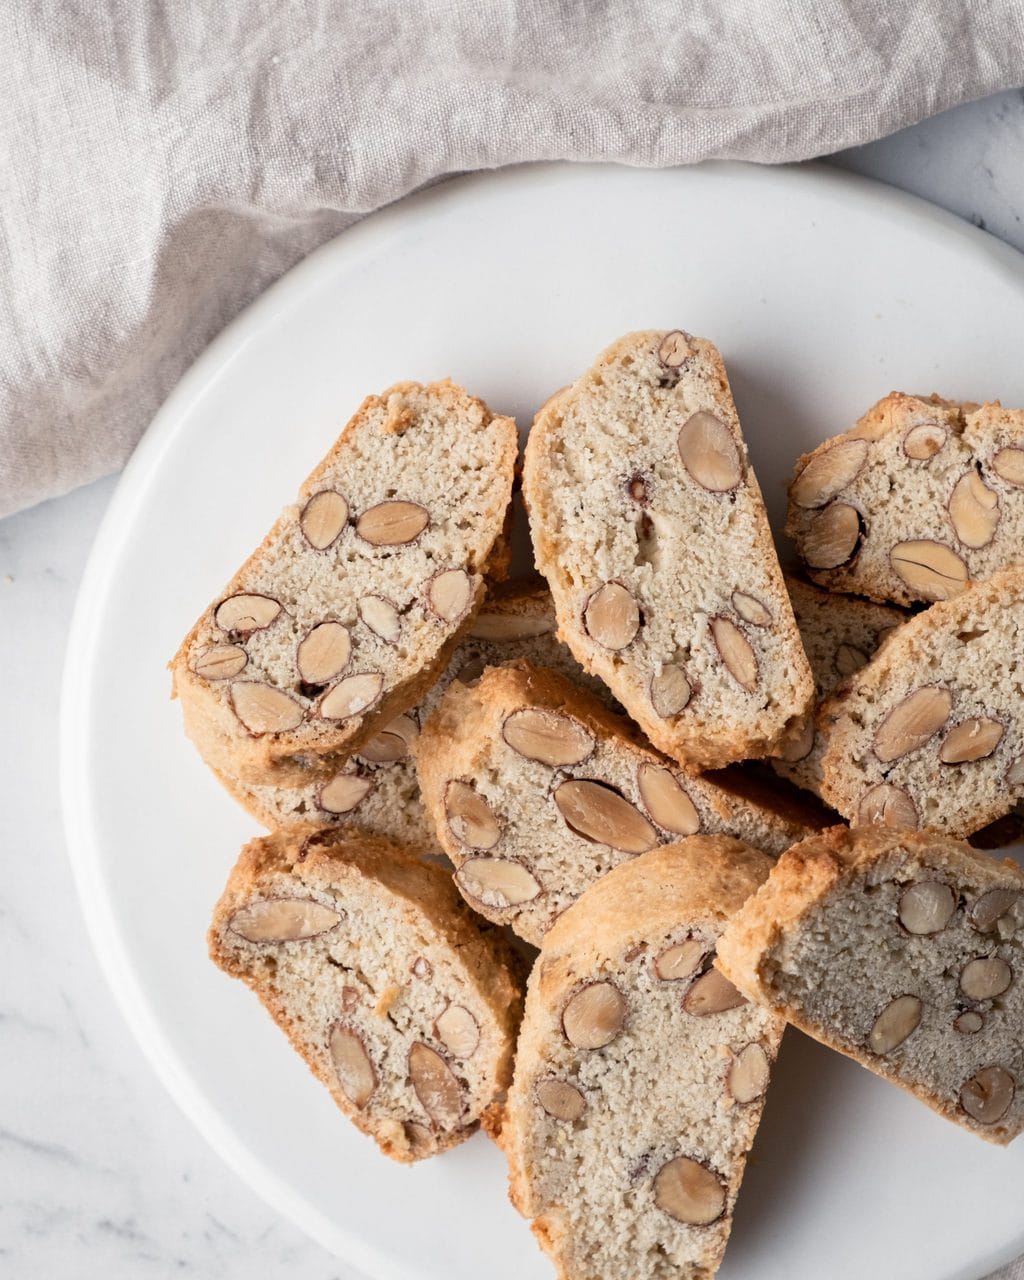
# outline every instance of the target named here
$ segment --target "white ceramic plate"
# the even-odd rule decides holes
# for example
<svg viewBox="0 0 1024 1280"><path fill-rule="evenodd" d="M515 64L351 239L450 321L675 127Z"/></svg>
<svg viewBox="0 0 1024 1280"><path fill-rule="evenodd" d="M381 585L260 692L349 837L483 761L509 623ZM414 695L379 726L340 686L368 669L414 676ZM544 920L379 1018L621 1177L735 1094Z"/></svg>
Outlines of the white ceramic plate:
<svg viewBox="0 0 1024 1280"><path fill-rule="evenodd" d="M1024 404L1024 269L1015 253L979 231L892 190L821 167L785 170L730 166L671 171L545 166L451 182L370 219L311 256L248 310L211 346L169 398L126 471L93 552L75 618L64 692L63 791L71 858L99 958L131 1025L172 1095L224 1158L274 1206L351 1264L379 1280L549 1277L551 1270L506 1199L503 1161L484 1137L412 1170L389 1163L341 1117L249 993L209 965L203 933L237 850L256 829L210 776L183 736L164 665L189 625L249 551L365 394L399 379L451 376L525 424L547 395L582 371L609 341L631 328L681 326L714 339L724 352L756 469L777 528L792 460L893 388ZM1024 1248L1024 1140L1005 1152L965 1134L865 1071L791 1033L787 1038L744 1187L722 1280L974 1280Z"/></svg>

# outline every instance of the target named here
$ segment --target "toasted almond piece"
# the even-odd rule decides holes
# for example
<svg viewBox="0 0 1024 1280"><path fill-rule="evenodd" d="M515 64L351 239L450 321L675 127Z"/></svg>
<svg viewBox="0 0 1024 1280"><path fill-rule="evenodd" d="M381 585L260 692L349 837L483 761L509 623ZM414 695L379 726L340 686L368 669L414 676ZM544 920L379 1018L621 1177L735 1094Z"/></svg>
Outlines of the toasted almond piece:
<svg viewBox="0 0 1024 1280"><path fill-rule="evenodd" d="M657 714L663 718L670 718L679 714L689 703L692 693L691 685L682 669L676 665L670 663L662 667L661 671L652 677L650 688L652 705Z"/></svg>
<svg viewBox="0 0 1024 1280"><path fill-rule="evenodd" d="M455 838L468 847L483 850L491 849L499 840L501 833L501 826L487 801L471 784L454 778L446 786L444 796L445 811L449 828Z"/></svg>
<svg viewBox="0 0 1024 1280"><path fill-rule="evenodd" d="M450 1130L458 1125L463 1113L463 1100L461 1086L445 1060L433 1048L418 1040L410 1048L408 1058L408 1069L412 1086L421 1104L433 1123L440 1129Z"/></svg>
<svg viewBox="0 0 1024 1280"><path fill-rule="evenodd" d="M758 662L753 649L741 630L728 619L718 615L711 620L711 632L720 657L725 667L741 687L748 692L754 692L758 682Z"/></svg>
<svg viewBox="0 0 1024 1280"><path fill-rule="evenodd" d="M660 362L670 368L676 369L680 367L695 354L688 335L682 330L673 330L666 333L662 339L657 349L657 356Z"/></svg>
<svg viewBox="0 0 1024 1280"><path fill-rule="evenodd" d="M313 495L304 506L299 518L300 531L315 550L325 550L336 541L348 521L349 509L346 499L339 493L333 490L323 490Z"/></svg>
<svg viewBox="0 0 1024 1280"><path fill-rule="evenodd" d="M449 569L434 575L427 583L426 594L429 605L433 612L445 622L453 623L462 618L471 604L473 597L473 584L468 574L463 569Z"/></svg>
<svg viewBox="0 0 1024 1280"><path fill-rule="evenodd" d="M660 952L654 961L654 969L657 976L661 981L679 981L689 977L698 970L708 953L708 944L697 938L689 937L679 943L672 944Z"/></svg>
<svg viewBox="0 0 1024 1280"><path fill-rule="evenodd" d="M870 1051L878 1055L886 1055L905 1041L920 1024L923 1006L919 998L912 995L902 995L892 1000L878 1015L869 1034L867 1045Z"/></svg>
<svg viewBox="0 0 1024 1280"><path fill-rule="evenodd" d="M569 1122L575 1122L582 1117L586 1109L586 1101L580 1090L567 1082L549 1078L538 1082L535 1088L535 1097L542 1109L554 1118Z"/></svg>
<svg viewBox="0 0 1024 1280"><path fill-rule="evenodd" d="M226 598L215 608L214 621L219 628L231 634L236 634L244 639L270 625L282 612L282 606L276 599L260 594L241 593Z"/></svg>
<svg viewBox="0 0 1024 1280"><path fill-rule="evenodd" d="M639 767L638 782L641 797L650 817L665 830L680 835L693 835L701 829L700 816L691 798L678 779L669 769L646 761Z"/></svg>
<svg viewBox="0 0 1024 1280"><path fill-rule="evenodd" d="M640 627L640 612L636 601L631 592L619 582L612 581L604 584L589 596L584 612L584 625L589 635L602 646L613 651L623 650L633 641Z"/></svg>
<svg viewBox="0 0 1024 1280"><path fill-rule="evenodd" d="M707 1016L732 1009L747 1003L746 999L718 969L711 967L693 982L683 998L682 1009L693 1016Z"/></svg>
<svg viewBox="0 0 1024 1280"><path fill-rule="evenodd" d="M837 673L841 678L845 678L853 674L867 664L868 656L858 647L843 641L837 648L834 657L834 666Z"/></svg>
<svg viewBox="0 0 1024 1280"><path fill-rule="evenodd" d="M432 975L432 967L429 961L423 956L418 956L411 965L410 972L416 977L424 980L429 979Z"/></svg>
<svg viewBox="0 0 1024 1280"><path fill-rule="evenodd" d="M461 1005L450 1004L436 1020L434 1029L436 1034L455 1059L469 1059L475 1052L480 1042L480 1033L478 1024L472 1013Z"/></svg>
<svg viewBox="0 0 1024 1280"><path fill-rule="evenodd" d="M992 458L991 467L995 474L1008 483L1019 486L1024 486L1024 449L1017 447L1008 446L1001 449Z"/></svg>
<svg viewBox="0 0 1024 1280"><path fill-rule="evenodd" d="M567 1040L576 1047L591 1050L603 1048L614 1040L622 1030L627 1012L626 1002L622 994L612 982L598 981L584 985L565 1005L562 1016L563 1031Z"/></svg>
<svg viewBox="0 0 1024 1280"><path fill-rule="evenodd" d="M303 940L319 936L337 927L343 917L341 913L324 904L308 898L279 897L254 901L234 913L228 927L235 933L252 943L274 943Z"/></svg>
<svg viewBox="0 0 1024 1280"><path fill-rule="evenodd" d="M285 732L297 728L304 718L303 707L288 694L265 683L253 681L237 681L230 687L230 698L236 715L245 728L252 734Z"/></svg>
<svg viewBox="0 0 1024 1280"><path fill-rule="evenodd" d="M248 656L243 647L229 644L216 644L206 648L195 659L192 664L192 669L195 674L207 680L219 680L232 678L240 673L247 665Z"/></svg>
<svg viewBox="0 0 1024 1280"><path fill-rule="evenodd" d="M1004 732L1004 725L999 721L989 717L973 717L958 724L946 735L940 748L939 757L943 763L952 764L971 762L986 758L992 754L1001 740Z"/></svg>
<svg viewBox="0 0 1024 1280"><path fill-rule="evenodd" d="M327 692L320 703L320 716L329 719L343 719L363 713L377 701L383 689L383 675L379 672L363 672L346 677L340 681Z"/></svg>
<svg viewBox="0 0 1024 1280"><path fill-rule="evenodd" d="M396 643L401 634L401 617L393 603L383 597L371 594L363 597L358 604L359 615L364 624L381 639L390 644Z"/></svg>
<svg viewBox="0 0 1024 1280"><path fill-rule="evenodd" d="M949 923L956 908L956 896L949 885L936 881L919 881L908 886L901 894L898 907L898 917L905 930L913 935L929 935L942 931Z"/></svg>
<svg viewBox="0 0 1024 1280"><path fill-rule="evenodd" d="M883 763L893 762L925 745L945 724L952 708L953 699L952 692L943 686L927 685L916 690L891 709L876 729L873 740L873 749L877 759Z"/></svg>
<svg viewBox="0 0 1024 1280"><path fill-rule="evenodd" d="M345 984L341 989L340 996L340 1001L342 1012L349 1013L357 1007L362 999L362 992L359 988Z"/></svg>
<svg viewBox="0 0 1024 1280"><path fill-rule="evenodd" d="M847 503L833 502L813 517L804 532L802 552L803 557L808 566L815 569L833 569L845 564L854 556L861 534L861 518L857 509Z"/></svg>
<svg viewBox="0 0 1024 1280"><path fill-rule="evenodd" d="M351 653L351 640L347 627L335 621L327 621L314 626L298 645L296 655L297 670L302 679L310 684L324 684L340 673L348 663Z"/></svg>
<svg viewBox="0 0 1024 1280"><path fill-rule="evenodd" d="M779 758L788 763L796 763L806 758L813 749L816 735L816 729L813 719L808 718L787 732L779 752Z"/></svg>
<svg viewBox="0 0 1024 1280"><path fill-rule="evenodd" d="M1011 912L1020 903L1024 902L1024 897L1018 890L997 888L986 892L977 898L970 911L968 917L970 924L980 932L989 932L997 928L1000 920Z"/></svg>
<svg viewBox="0 0 1024 1280"><path fill-rule="evenodd" d="M590 755L595 745L593 736L575 719L563 713L544 709L524 708L510 714L504 721L502 735L507 745L524 757L552 767L570 766L580 763Z"/></svg>
<svg viewBox="0 0 1024 1280"><path fill-rule="evenodd" d="M851 439L836 443L826 450L812 457L795 479L789 490L790 499L795 505L807 509L823 507L842 490L848 487L856 478L866 462L869 446L864 439Z"/></svg>
<svg viewBox="0 0 1024 1280"><path fill-rule="evenodd" d="M647 505L649 500L648 481L642 474L636 473L627 481L626 490L629 496L633 501L642 506Z"/></svg>
<svg viewBox="0 0 1024 1280"><path fill-rule="evenodd" d="M959 541L965 546L972 548L982 548L992 540L998 526L1000 516L998 496L986 486L976 471L972 469L961 476L954 487L948 503L949 516Z"/></svg>
<svg viewBox="0 0 1024 1280"><path fill-rule="evenodd" d="M734 608L743 619L752 625L760 627L768 626L772 620L772 614L764 604L754 596L739 590L733 590L731 597L731 601Z"/></svg>
<svg viewBox="0 0 1024 1280"><path fill-rule="evenodd" d="M729 1092L735 1102L739 1104L745 1104L760 1098L766 1090L769 1082L770 1068L769 1058L762 1044L758 1042L752 1042L743 1047L734 1057L729 1068L726 1081Z"/></svg>
<svg viewBox="0 0 1024 1280"><path fill-rule="evenodd" d="M1016 1084L1014 1077L1004 1068L997 1066L988 1066L982 1068L964 1083L960 1092L960 1102L963 1110L977 1122L984 1125L997 1123L1008 1111L1014 1099Z"/></svg>
<svg viewBox="0 0 1024 1280"><path fill-rule="evenodd" d="M741 482L743 475L740 452L731 431L713 414L707 411L698 411L689 418L680 429L677 440L677 447L682 463L693 480L703 488L711 492L726 492L735 489Z"/></svg>
<svg viewBox="0 0 1024 1280"><path fill-rule="evenodd" d="M974 958L966 964L961 973L959 983L960 989L969 1000L979 1001L992 999L1004 993L1013 982L1013 973L1009 964L999 956L989 956Z"/></svg>
<svg viewBox="0 0 1024 1280"><path fill-rule="evenodd" d="M317 800L318 805L323 811L333 814L342 814L350 812L356 808L372 789L374 784L372 779L363 777L355 773L339 773L320 789Z"/></svg>
<svg viewBox="0 0 1024 1280"><path fill-rule="evenodd" d="M881 783L869 789L863 795L858 805L857 821L861 826L874 824L913 830L918 828L920 820L916 806L906 790L889 783Z"/></svg>
<svg viewBox="0 0 1024 1280"><path fill-rule="evenodd" d="M470 627L468 634L474 638L495 642L518 641L552 633L555 629L555 620L553 614L546 614L538 617L534 616L491 612L484 611L477 615Z"/></svg>
<svg viewBox="0 0 1024 1280"><path fill-rule="evenodd" d="M336 1024L330 1029L329 1050L341 1089L357 1109L364 1109L376 1089L376 1074L371 1060L361 1038L354 1030L341 1024Z"/></svg>
<svg viewBox="0 0 1024 1280"><path fill-rule="evenodd" d="M937 601L950 599L958 595L966 588L968 580L967 568L963 560L945 544L932 540L925 539L907 541L896 544L890 552L890 562L893 569L911 591L924 600Z"/></svg>
<svg viewBox="0 0 1024 1280"><path fill-rule="evenodd" d="M521 864L510 860L485 858L471 858L464 862L454 878L466 895L484 904L503 908L520 905L537 897L541 890L539 883L527 868Z"/></svg>
<svg viewBox="0 0 1024 1280"><path fill-rule="evenodd" d="M408 544L416 539L430 524L430 514L421 504L403 500L387 500L367 509L358 519L355 526L356 532L361 538L375 546L391 546Z"/></svg>
<svg viewBox="0 0 1024 1280"><path fill-rule="evenodd" d="M1006 785L1013 787L1024 785L1024 754L1014 759L1008 767L1004 779Z"/></svg>
<svg viewBox="0 0 1024 1280"><path fill-rule="evenodd" d="M654 1197L657 1207L679 1222L695 1226L707 1226L721 1218L725 1211L727 1202L726 1188L721 1178L703 1164L689 1157L681 1156L671 1160L661 1167L653 1181Z"/></svg>
<svg viewBox="0 0 1024 1280"><path fill-rule="evenodd" d="M958 1016L953 1023L954 1030L961 1034L976 1034L984 1024L984 1017L975 1010L967 1010Z"/></svg>
<svg viewBox="0 0 1024 1280"><path fill-rule="evenodd" d="M903 452L910 458L917 461L929 461L944 447L947 437L947 430L937 422L924 422L910 428L906 433L903 440Z"/></svg>
<svg viewBox="0 0 1024 1280"><path fill-rule="evenodd" d="M404 1121L403 1126L403 1131L411 1149L415 1152L425 1151L433 1145L433 1136L429 1128L415 1121Z"/></svg>
<svg viewBox="0 0 1024 1280"><path fill-rule="evenodd" d="M659 843L657 832L639 810L608 784L594 780L573 778L561 783L553 792L554 802L571 830L582 837L634 855L645 852Z"/></svg>
<svg viewBox="0 0 1024 1280"><path fill-rule="evenodd" d="M418 735L418 726L410 716L404 714L397 717L360 747L358 754L360 758L371 763L394 763L407 758L411 744Z"/></svg>

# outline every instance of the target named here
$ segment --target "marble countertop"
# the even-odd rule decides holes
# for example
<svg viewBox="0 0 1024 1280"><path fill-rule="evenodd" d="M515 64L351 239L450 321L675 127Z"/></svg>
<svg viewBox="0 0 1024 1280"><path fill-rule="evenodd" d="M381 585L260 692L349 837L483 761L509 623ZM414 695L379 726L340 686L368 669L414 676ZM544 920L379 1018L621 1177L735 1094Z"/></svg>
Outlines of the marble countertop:
<svg viewBox="0 0 1024 1280"><path fill-rule="evenodd" d="M3 1053L0 1062L0 1276L13 1278L158 1277L180 1272L196 1280L272 1280L300 1275L306 1280L332 1280L355 1275L257 1199L219 1160L166 1096L114 1005L89 946L64 853L56 764L59 689L64 647L75 595L95 531L116 484L110 478L0 523L0 663L8 675L4 688L5 768L0 779L0 835L7 869L0 887ZM842 154L834 162L924 196L1024 250L1024 92L1011 91L953 111L880 142Z"/></svg>

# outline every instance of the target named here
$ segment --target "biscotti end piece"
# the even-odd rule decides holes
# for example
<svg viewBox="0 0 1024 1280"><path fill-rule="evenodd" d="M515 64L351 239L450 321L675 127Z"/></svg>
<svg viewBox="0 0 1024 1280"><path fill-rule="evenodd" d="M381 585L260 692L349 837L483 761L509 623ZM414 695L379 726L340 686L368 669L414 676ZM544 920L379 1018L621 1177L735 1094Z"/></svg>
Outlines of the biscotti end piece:
<svg viewBox="0 0 1024 1280"><path fill-rule="evenodd" d="M361 744L416 702L439 672L482 601L486 574L502 539L517 450L516 425L448 381L424 386L406 382L367 399L264 541L188 635L171 666L188 733L208 763L226 775L254 784L305 785L313 773L329 778Z"/></svg>
<svg viewBox="0 0 1024 1280"><path fill-rule="evenodd" d="M874 658L821 707L819 723L828 743L822 761L822 797L854 825L874 823L910 829L930 827L955 836L967 836L1004 814L1024 797L1024 642L1024 568L1012 568L970 588L953 600L937 603L904 624L888 638Z"/></svg>
<svg viewBox="0 0 1024 1280"><path fill-rule="evenodd" d="M499 1141L509 1157L511 1195L564 1279L709 1280L722 1260L746 1157L757 1128L784 1022L775 1015L744 1000L713 966L716 942L728 918L763 881L771 864L762 855L729 838L695 836L624 863L586 891L549 931L530 979L514 1083L500 1122Z"/></svg>
<svg viewBox="0 0 1024 1280"><path fill-rule="evenodd" d="M873 407L850 432L830 439L798 460L790 495L787 529L812 579L830 590L852 592L902 605L952 599L972 581L984 580L1024 557L1024 411L1003 409L998 403L980 405L892 393Z"/></svg>
<svg viewBox="0 0 1024 1280"><path fill-rule="evenodd" d="M998 861L958 841L930 832L898 832L876 827L852 831L842 826L797 845L780 859L763 888L736 914L719 945L719 966L738 988L809 1034L908 1090L941 1114L993 1143L1008 1144L1024 1127L1024 873L1015 863Z"/></svg>
<svg viewBox="0 0 1024 1280"><path fill-rule="evenodd" d="M732 771L712 776L690 774L644 744L633 726L562 675L521 661L485 670L474 686L454 681L422 729L415 750L422 796L442 847L457 867L455 883L475 910L537 946L554 920L595 880L629 858L688 834L723 832L776 855L824 824L817 808L775 802L755 782Z"/></svg>
<svg viewBox="0 0 1024 1280"><path fill-rule="evenodd" d="M527 441L523 482L537 564L550 583L559 621L559 633L585 668L601 677L656 747L678 760L703 769L772 753L811 708L813 685L776 555L760 491L748 458L721 356L712 343L678 331L631 333L604 352L591 370L540 410Z"/></svg>
<svg viewBox="0 0 1024 1280"><path fill-rule="evenodd" d="M210 955L219 968L250 986L345 1114L388 1155L400 1161L415 1161L460 1143L476 1129L483 1113L509 1084L521 1002L517 962L495 930L482 930L455 892L446 870L417 860L412 849L380 838L302 826L253 841L243 850L214 913L209 935Z"/></svg>

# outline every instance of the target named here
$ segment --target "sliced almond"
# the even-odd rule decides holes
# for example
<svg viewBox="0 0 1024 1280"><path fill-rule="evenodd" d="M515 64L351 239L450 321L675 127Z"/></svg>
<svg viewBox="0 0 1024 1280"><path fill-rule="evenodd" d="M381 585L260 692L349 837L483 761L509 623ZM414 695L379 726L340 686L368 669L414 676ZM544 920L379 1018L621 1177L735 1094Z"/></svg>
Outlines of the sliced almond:
<svg viewBox="0 0 1024 1280"><path fill-rule="evenodd" d="M487 800L469 783L458 779L449 781L445 789L444 800L447 822L453 836L461 843L471 848L485 850L492 848L500 840L501 826Z"/></svg>
<svg viewBox="0 0 1024 1280"><path fill-rule="evenodd" d="M700 816L691 798L678 779L669 769L646 761L639 767L638 782L641 797L650 817L665 830L680 835L693 835L701 829Z"/></svg>
<svg viewBox="0 0 1024 1280"><path fill-rule="evenodd" d="M468 574L463 569L449 569L434 575L427 584L426 597L432 611L445 622L453 623L462 618L471 604L473 597L473 584Z"/></svg>
<svg viewBox="0 0 1024 1280"><path fill-rule="evenodd" d="M957 482L952 491L948 504L949 517L959 540L965 547L982 548L992 540L998 526L1000 516L998 496L985 485L977 471L972 469L964 474Z"/></svg>
<svg viewBox="0 0 1024 1280"><path fill-rule="evenodd" d="M418 735L418 727L411 717L403 714L392 721L360 747L358 753L360 758L370 763L380 764L395 763L408 757L411 744Z"/></svg>
<svg viewBox="0 0 1024 1280"><path fill-rule="evenodd" d="M436 1034L455 1059L469 1059L475 1052L480 1042L480 1031L476 1020L470 1011L459 1005L450 1004L436 1020L434 1029Z"/></svg>
<svg viewBox="0 0 1024 1280"><path fill-rule="evenodd" d="M238 681L231 686L230 697L236 716L250 733L257 734L285 732L298 728L304 717L303 707L288 694L267 684L253 681Z"/></svg>
<svg viewBox="0 0 1024 1280"><path fill-rule="evenodd" d="M580 763L590 755L596 745L593 736L575 719L563 713L539 708L524 708L509 715L504 721L502 734L507 745L524 757L552 767L570 766Z"/></svg>
<svg viewBox="0 0 1024 1280"><path fill-rule="evenodd" d="M852 559L861 537L861 517L857 509L847 503L833 502L813 517L804 531L802 545L802 555L808 566L815 569L832 569L840 567Z"/></svg>
<svg viewBox="0 0 1024 1280"><path fill-rule="evenodd" d="M734 1101L739 1104L745 1104L762 1097L768 1086L770 1071L770 1061L764 1048L759 1042L753 1042L743 1047L734 1057L729 1068L726 1081L729 1092Z"/></svg>
<svg viewBox="0 0 1024 1280"><path fill-rule="evenodd" d="M296 664L300 677L309 684L320 684L328 682L341 672L348 663L351 653L351 639L347 628L339 622L330 621L321 623L310 630L297 647Z"/></svg>
<svg viewBox="0 0 1024 1280"><path fill-rule="evenodd" d="M997 1066L988 1066L981 1069L965 1082L960 1091L960 1102L964 1111L977 1122L984 1125L997 1123L1008 1111L1014 1099L1016 1084L1014 1077L1004 1068Z"/></svg>
<svg viewBox="0 0 1024 1280"><path fill-rule="evenodd" d="M890 552L890 562L894 571L916 597L929 601L940 601L950 599L958 595L966 588L968 580L967 568L963 560L945 544L933 540L925 539L897 543Z"/></svg>
<svg viewBox="0 0 1024 1280"><path fill-rule="evenodd" d="M741 482L743 475L740 452L732 433L725 424L709 411L699 411L690 417L678 432L677 445L682 463L693 480L704 489L713 492L726 492L735 489Z"/></svg>
<svg viewBox="0 0 1024 1280"><path fill-rule="evenodd" d="M680 330L673 330L666 333L661 340L657 349L657 357L662 364L670 368L677 369L681 366L695 354L689 335Z"/></svg>
<svg viewBox="0 0 1024 1280"><path fill-rule="evenodd" d="M946 735L940 748L939 757L943 763L952 764L972 762L986 758L992 754L1002 739L1004 727L1000 721L987 717L973 717L958 724Z"/></svg>
<svg viewBox="0 0 1024 1280"><path fill-rule="evenodd" d="M913 935L930 935L941 931L946 928L956 909L956 896L950 886L937 881L919 881L905 888L899 898L898 917L905 930Z"/></svg>
<svg viewBox="0 0 1024 1280"><path fill-rule="evenodd" d="M892 784L882 783L871 788L862 796L857 809L857 822L861 825L883 825L891 827L915 830L919 825L919 815L913 800L905 790Z"/></svg>
<svg viewBox="0 0 1024 1280"><path fill-rule="evenodd" d="M270 625L282 613L282 607L277 600L265 595L241 593L227 598L220 603L215 610L214 621L219 628L244 639Z"/></svg>
<svg viewBox="0 0 1024 1280"><path fill-rule="evenodd" d="M329 719L344 719L361 714L373 705L380 696L383 688L383 675L378 672L364 672L346 677L331 688L320 702L320 716Z"/></svg>
<svg viewBox="0 0 1024 1280"><path fill-rule="evenodd" d="M565 1081L554 1079L546 1079L538 1082L535 1088L535 1096L538 1103L553 1118L574 1123L582 1117L586 1109L586 1101L580 1090Z"/></svg>
<svg viewBox="0 0 1024 1280"><path fill-rule="evenodd" d="M898 703L884 718L876 730L873 739L873 749L877 759L883 763L893 762L924 746L945 724L952 708L953 700L952 691L941 686L929 685L916 690Z"/></svg>
<svg viewBox="0 0 1024 1280"><path fill-rule="evenodd" d="M984 1017L975 1010L967 1010L958 1016L953 1023L954 1030L961 1034L976 1034L984 1024Z"/></svg>
<svg viewBox="0 0 1024 1280"><path fill-rule="evenodd" d="M460 1122L463 1112L463 1099L461 1086L443 1057L425 1043L417 1041L410 1048L408 1058L408 1069L412 1086L420 1103L433 1123L442 1130L453 1130Z"/></svg>
<svg viewBox="0 0 1024 1280"><path fill-rule="evenodd" d="M997 928L1000 921L1011 913L1018 904L1024 903L1024 897L1019 890L997 888L986 892L975 901L968 918L971 925L980 932L989 932Z"/></svg>
<svg viewBox="0 0 1024 1280"><path fill-rule="evenodd" d="M415 540L430 524L430 513L420 504L403 500L389 500L378 504L365 511L358 519L355 526L356 532L361 538L375 546L390 546L407 544Z"/></svg>
<svg viewBox="0 0 1024 1280"><path fill-rule="evenodd" d="M1013 982L1013 973L1009 964L999 956L978 957L966 963L961 973L959 983L960 989L969 1000L979 1001L992 999L1004 993Z"/></svg>
<svg viewBox="0 0 1024 1280"><path fill-rule="evenodd" d="M834 658L834 666L837 673L841 678L845 678L853 674L867 664L869 656L858 647L844 641L837 647Z"/></svg>
<svg viewBox="0 0 1024 1280"><path fill-rule="evenodd" d="M612 581L604 584L591 595L584 610L584 625L589 635L602 646L613 651L623 650L633 641L640 627L640 613L636 600L628 589L620 583Z"/></svg>
<svg viewBox="0 0 1024 1280"><path fill-rule="evenodd" d="M322 810L331 814L344 814L353 811L374 787L372 779L363 777L355 773L339 773L320 789L316 802Z"/></svg>
<svg viewBox="0 0 1024 1280"><path fill-rule="evenodd" d="M323 490L312 496L305 505L299 517L300 528L305 538L315 550L325 550L338 538L348 521L349 509L346 499L339 493L333 490Z"/></svg>
<svg viewBox="0 0 1024 1280"><path fill-rule="evenodd" d="M740 686L747 692L754 692L758 682L758 662L753 649L744 634L726 617L718 616L711 620L711 632L719 654L725 667Z"/></svg>
<svg viewBox="0 0 1024 1280"><path fill-rule="evenodd" d="M1010 446L1001 449L994 455L990 465L995 474L1008 483L1019 486L1024 486L1024 449Z"/></svg>
<svg viewBox="0 0 1024 1280"><path fill-rule="evenodd" d="M688 938L683 941L667 947L655 958L654 967L657 977L663 981L678 981L689 977L696 972L706 958L708 951L707 944L696 938Z"/></svg>
<svg viewBox="0 0 1024 1280"><path fill-rule="evenodd" d="M219 680L231 678L239 674L247 666L248 658L246 651L241 646L226 644L216 644L208 647L198 654L191 665L194 673L207 680Z"/></svg>
<svg viewBox="0 0 1024 1280"><path fill-rule="evenodd" d="M760 627L768 626L772 620L772 614L760 600L749 594L739 590L734 590L731 596L731 601L734 608L743 619L752 625Z"/></svg>
<svg viewBox="0 0 1024 1280"><path fill-rule="evenodd" d="M636 473L626 482L626 491L631 500L642 506L647 505L649 500L648 481L642 474Z"/></svg>
<svg viewBox="0 0 1024 1280"><path fill-rule="evenodd" d="M389 600L377 595L366 595L360 600L358 606L359 615L364 624L381 639L388 643L393 644L397 642L401 633L401 617L397 609Z"/></svg>
<svg viewBox="0 0 1024 1280"><path fill-rule="evenodd" d="M812 456L791 485L789 495L792 502L797 506L808 509L823 507L841 491L849 486L856 478L866 462L869 446L867 441L862 439L851 439L839 442Z"/></svg>
<svg viewBox="0 0 1024 1280"><path fill-rule="evenodd" d="M693 1016L707 1016L730 1010L747 1003L746 999L718 969L713 967L694 981L683 998L682 1009Z"/></svg>
<svg viewBox="0 0 1024 1280"><path fill-rule="evenodd" d="M562 1027L567 1040L576 1047L590 1050L599 1049L611 1043L620 1033L625 1021L627 1006L624 997L615 985L606 981L588 983L567 1002L562 1015Z"/></svg>
<svg viewBox="0 0 1024 1280"><path fill-rule="evenodd" d="M887 1054L904 1042L920 1024L923 1006L920 998L910 995L903 995L891 1001L878 1015L869 1034L867 1045L870 1051L878 1055Z"/></svg>
<svg viewBox="0 0 1024 1280"><path fill-rule="evenodd" d="M472 858L464 862L454 878L464 894L486 905L501 909L521 905L536 898L541 891L539 883L527 868L519 863L504 859Z"/></svg>
<svg viewBox="0 0 1024 1280"><path fill-rule="evenodd" d="M788 763L796 763L806 758L811 752L814 746L816 735L816 730L813 718L800 721L794 728L788 730L779 751L779 758Z"/></svg>
<svg viewBox="0 0 1024 1280"><path fill-rule="evenodd" d="M423 956L418 956L414 961L410 969L412 975L422 980L428 980L432 975L432 967L429 961Z"/></svg>
<svg viewBox="0 0 1024 1280"><path fill-rule="evenodd" d="M332 1028L329 1040L329 1051L342 1091L357 1109L363 1109L372 1097L377 1083L375 1070L361 1038L354 1030L336 1023Z"/></svg>
<svg viewBox="0 0 1024 1280"><path fill-rule="evenodd" d="M469 630L469 635L474 638L495 642L519 641L553 633L555 629L555 620L552 614L546 613L540 616L485 611L477 615Z"/></svg>
<svg viewBox="0 0 1024 1280"><path fill-rule="evenodd" d="M1007 786L1014 787L1024 785L1024 754L1014 759L1008 767L1004 779Z"/></svg>
<svg viewBox="0 0 1024 1280"><path fill-rule="evenodd" d="M638 854L653 848L659 842L657 832L639 810L608 784L588 779L569 779L554 789L553 800L570 829L582 837L627 853Z"/></svg>
<svg viewBox="0 0 1024 1280"><path fill-rule="evenodd" d="M688 1157L680 1156L666 1163L655 1176L653 1186L656 1206L678 1222L695 1226L707 1226L719 1220L726 1210L727 1196L725 1184L719 1176L703 1164Z"/></svg>
<svg viewBox="0 0 1024 1280"><path fill-rule="evenodd" d="M691 684L683 670L675 664L666 664L651 680L650 690L652 706L661 718L671 718L679 714L689 703L692 693Z"/></svg>
<svg viewBox="0 0 1024 1280"><path fill-rule="evenodd" d="M337 927L343 917L341 913L324 904L307 898L280 897L254 901L234 913L229 923L230 930L252 943L280 942L304 940L319 936Z"/></svg>
<svg viewBox="0 0 1024 1280"><path fill-rule="evenodd" d="M947 437L947 430L936 422L925 422L910 428L906 433L903 440L903 449L906 456L916 461L928 461L944 448Z"/></svg>

